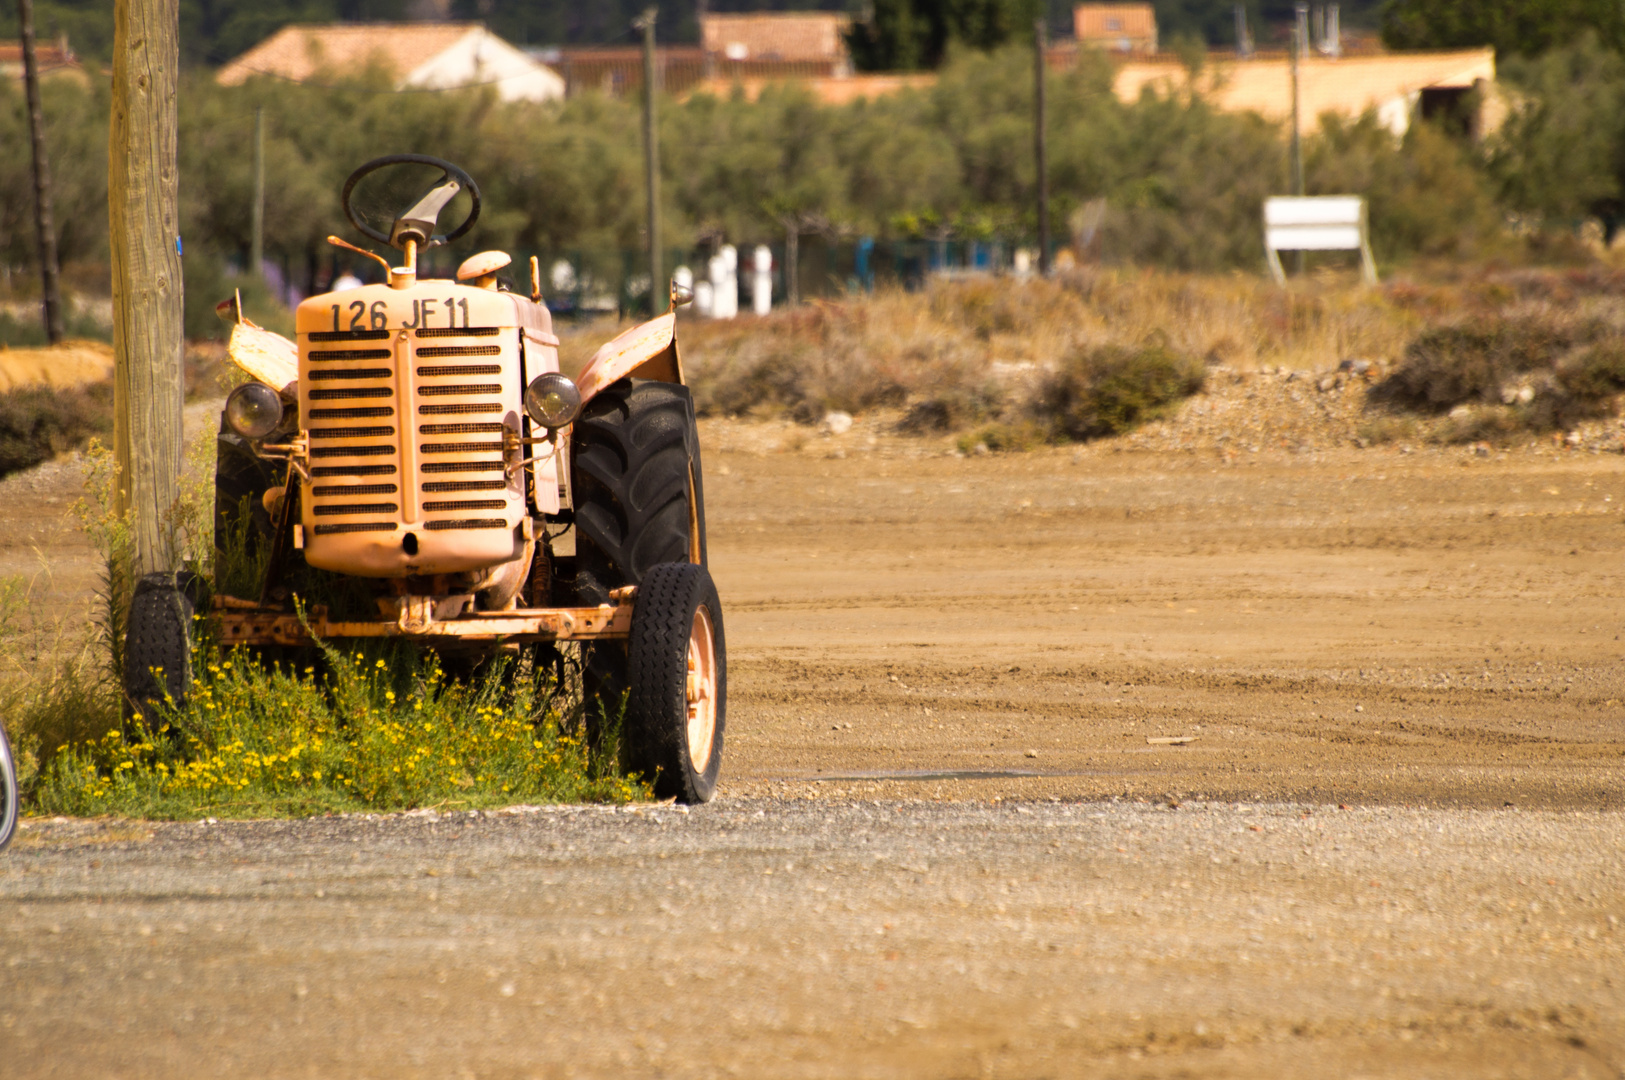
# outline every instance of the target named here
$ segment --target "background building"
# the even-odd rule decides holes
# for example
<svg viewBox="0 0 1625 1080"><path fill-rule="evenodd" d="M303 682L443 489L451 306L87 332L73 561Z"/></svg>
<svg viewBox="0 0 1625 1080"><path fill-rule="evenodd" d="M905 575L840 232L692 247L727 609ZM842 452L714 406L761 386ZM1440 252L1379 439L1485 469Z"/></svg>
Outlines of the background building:
<svg viewBox="0 0 1625 1080"><path fill-rule="evenodd" d="M238 85L255 76L269 76L302 83L325 72L355 76L371 68L381 68L395 77L397 89L440 89L484 85L494 86L502 100L550 101L565 97L565 81L559 74L493 34L480 23L401 23L352 25L295 25L286 27L221 68L217 78L222 85Z"/></svg>
<svg viewBox="0 0 1625 1080"><path fill-rule="evenodd" d="M1095 47L1118 53L1153 54L1158 51L1158 34L1155 13L1150 3L1128 3L1124 4L1081 4L1073 7L1074 36L1079 47Z"/></svg>

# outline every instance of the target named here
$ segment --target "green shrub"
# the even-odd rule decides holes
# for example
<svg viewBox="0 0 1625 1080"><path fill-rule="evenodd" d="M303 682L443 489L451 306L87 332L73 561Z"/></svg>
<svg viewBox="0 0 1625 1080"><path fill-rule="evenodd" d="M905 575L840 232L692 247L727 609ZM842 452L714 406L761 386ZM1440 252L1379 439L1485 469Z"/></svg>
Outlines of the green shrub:
<svg viewBox="0 0 1625 1080"><path fill-rule="evenodd" d="M9 312L0 310L0 343L7 347L29 348L47 345L47 338L42 318L19 319ZM64 320L66 338L111 341L111 325L96 319L92 314L69 305Z"/></svg>
<svg viewBox="0 0 1625 1080"><path fill-rule="evenodd" d="M983 420L999 413L1005 395L1001 387L990 382L979 386L948 385L910 404L897 425L901 433L919 435L949 432Z"/></svg>
<svg viewBox="0 0 1625 1080"><path fill-rule="evenodd" d="M1029 419L988 425L960 437L956 445L961 452L968 453L975 451L978 445L985 446L987 450L998 452L1018 452L1030 450L1049 442L1052 434L1048 428Z"/></svg>
<svg viewBox="0 0 1625 1080"><path fill-rule="evenodd" d="M37 465L64 451L77 447L93 436L105 436L111 433L113 422L112 404L113 390L110 381L73 388L29 386L0 393L0 477Z"/></svg>
<svg viewBox="0 0 1625 1080"><path fill-rule="evenodd" d="M1565 395L1579 406L1597 406L1625 391L1625 343L1618 338L1610 338L1577 350L1558 365L1557 376L1558 383Z"/></svg>
<svg viewBox="0 0 1625 1080"><path fill-rule="evenodd" d="M1425 411L1441 412L1471 402L1499 403L1502 387L1520 375L1553 369L1561 357L1578 345L1594 341L1607 332L1607 327L1598 321L1535 314L1529 315L1496 315L1429 328L1412 341L1394 372L1373 388L1371 397L1376 402Z"/></svg>
<svg viewBox="0 0 1625 1080"><path fill-rule="evenodd" d="M1052 426L1056 436L1079 441L1121 434L1164 415L1185 398L1202 389L1205 373L1200 361L1174 353L1161 343L1132 347L1115 345L1079 350L1066 358L1040 391L1034 403L1035 413Z"/></svg>

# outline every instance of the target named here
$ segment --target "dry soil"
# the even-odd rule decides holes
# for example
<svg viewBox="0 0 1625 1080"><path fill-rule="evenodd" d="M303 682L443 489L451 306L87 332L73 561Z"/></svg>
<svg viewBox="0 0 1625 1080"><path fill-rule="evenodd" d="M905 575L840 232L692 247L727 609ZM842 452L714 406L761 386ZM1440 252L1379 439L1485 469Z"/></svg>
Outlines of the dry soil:
<svg viewBox="0 0 1625 1080"><path fill-rule="evenodd" d="M726 609L731 699L722 796L711 806L201 825L33 821L0 865L0 1053L7 1076L1040 1076L1625 1077L1625 794L1623 458L1596 452L1357 449L1122 452L1115 446L967 457L866 426L828 440L791 427L716 420L703 425L710 551ZM53 596L83 601L94 575L62 517L75 470L62 464L1 483L0 571L33 565L35 545L54 559Z"/></svg>

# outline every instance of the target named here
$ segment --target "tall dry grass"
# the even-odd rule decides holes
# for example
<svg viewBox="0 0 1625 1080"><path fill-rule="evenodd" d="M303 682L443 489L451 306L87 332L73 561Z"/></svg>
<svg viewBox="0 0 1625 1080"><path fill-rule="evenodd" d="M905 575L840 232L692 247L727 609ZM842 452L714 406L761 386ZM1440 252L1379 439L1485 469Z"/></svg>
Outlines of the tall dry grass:
<svg viewBox="0 0 1625 1080"><path fill-rule="evenodd" d="M782 415L813 423L828 411L900 410L905 430L953 430L1042 408L1051 376L1082 355L1114 350L1156 348L1184 361L1249 369L1270 366L1322 371L1346 359L1396 359L1427 318L1386 289L1363 289L1342 276L1306 279L1285 290L1249 275L1204 276L1156 271L1090 268L1043 279L994 278L939 280L922 292L885 291L725 322L684 317L679 332L686 373L702 415ZM567 351L578 364L590 351L588 337L609 335L583 327L567 335Z"/></svg>
<svg viewBox="0 0 1625 1080"><path fill-rule="evenodd" d="M884 291L724 322L683 316L679 332L686 373L702 415L785 416L810 424L830 411L894 413L901 430L922 433L982 430L973 440L1013 448L1038 441L1109 436L1166 413L1172 403L1201 385L1189 373L1220 364L1237 373L1261 369L1327 372L1342 365L1388 378L1369 400L1377 422L1390 413L1409 424L1468 404L1475 417L1422 426L1440 441L1506 437L1558 428L1614 410L1625 376L1625 271L1598 264L1552 269L1443 265L1367 289L1346 272L1315 273L1281 288L1257 276L1089 268L1044 278L938 279L922 292ZM590 325L566 330L567 366L579 365L613 329ZM1090 399L1109 382L1116 401ZM1133 356L1134 378L1122 377ZM1125 382L1140 389L1124 397Z"/></svg>

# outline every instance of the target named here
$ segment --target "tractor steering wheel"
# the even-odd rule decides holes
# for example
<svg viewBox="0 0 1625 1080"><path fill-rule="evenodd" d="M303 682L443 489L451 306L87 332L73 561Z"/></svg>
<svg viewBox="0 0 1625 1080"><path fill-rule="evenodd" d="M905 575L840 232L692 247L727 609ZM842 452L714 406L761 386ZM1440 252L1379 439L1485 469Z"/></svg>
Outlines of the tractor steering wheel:
<svg viewBox="0 0 1625 1080"><path fill-rule="evenodd" d="M347 179L341 192L341 205L347 218L362 234L375 241L394 246L393 237L363 222L355 211L352 201L352 195L358 183L373 172L393 165L422 165L441 169L442 175L430 188L437 187L449 180L454 180L470 195L471 203L467 218L452 231L430 237L426 247L450 242L464 236L477 221L482 206L479 189L469 174L454 164L431 156L415 154L395 154L376 158L360 166Z"/></svg>

